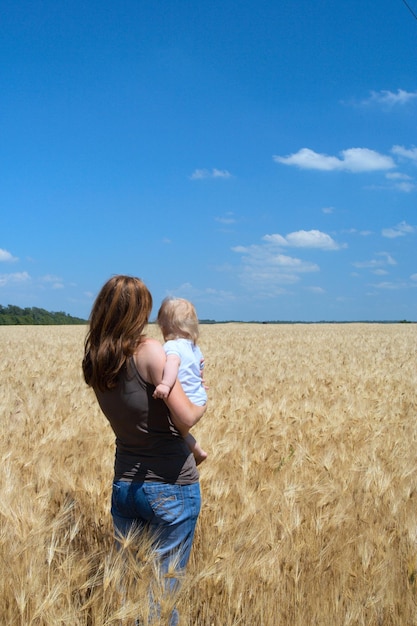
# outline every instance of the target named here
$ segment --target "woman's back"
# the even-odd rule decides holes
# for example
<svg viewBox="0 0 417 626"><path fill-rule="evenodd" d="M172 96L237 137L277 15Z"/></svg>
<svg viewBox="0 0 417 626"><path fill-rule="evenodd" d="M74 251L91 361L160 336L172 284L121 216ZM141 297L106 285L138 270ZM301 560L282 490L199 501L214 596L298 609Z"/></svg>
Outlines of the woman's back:
<svg viewBox="0 0 417 626"><path fill-rule="evenodd" d="M193 456L180 433L171 420L168 408L164 402L153 398L154 385L146 382L138 372L133 358L130 358L119 374L116 387L106 391L95 390L96 396L102 410L109 421L116 437L115 480L121 480L137 482L149 481L166 482L173 484L191 484L199 480Z"/></svg>

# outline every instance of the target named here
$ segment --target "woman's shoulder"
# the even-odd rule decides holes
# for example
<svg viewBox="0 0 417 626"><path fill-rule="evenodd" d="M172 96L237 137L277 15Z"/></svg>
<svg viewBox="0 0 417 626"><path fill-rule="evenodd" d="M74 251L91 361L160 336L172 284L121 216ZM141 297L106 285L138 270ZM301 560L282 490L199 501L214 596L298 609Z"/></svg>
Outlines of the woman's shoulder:
<svg viewBox="0 0 417 626"><path fill-rule="evenodd" d="M144 380L155 385L162 379L162 373L166 358L164 350L160 342L151 338L144 338L140 343L133 357L137 370Z"/></svg>
<svg viewBox="0 0 417 626"><path fill-rule="evenodd" d="M146 345L150 346L155 345L160 346L162 345L160 341L156 339L149 337L143 337L139 345Z"/></svg>
<svg viewBox="0 0 417 626"><path fill-rule="evenodd" d="M159 354L164 352L161 342L156 339L145 337L141 341L136 351L137 354L141 353L142 355L147 354L151 355L152 354Z"/></svg>

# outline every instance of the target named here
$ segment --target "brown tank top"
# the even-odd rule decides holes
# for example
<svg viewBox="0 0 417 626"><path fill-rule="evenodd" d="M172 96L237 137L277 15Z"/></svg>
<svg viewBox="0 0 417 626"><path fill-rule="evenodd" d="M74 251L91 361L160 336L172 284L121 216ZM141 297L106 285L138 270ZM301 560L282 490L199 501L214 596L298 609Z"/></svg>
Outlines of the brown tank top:
<svg viewBox="0 0 417 626"><path fill-rule="evenodd" d="M171 420L168 408L163 401L152 397L155 387L146 382L140 375L132 358L119 374L117 385L114 389L103 392L95 390L100 407L107 418L116 436L115 479L131 482L155 481L182 485L196 483L199 479L194 458L183 438Z"/></svg>

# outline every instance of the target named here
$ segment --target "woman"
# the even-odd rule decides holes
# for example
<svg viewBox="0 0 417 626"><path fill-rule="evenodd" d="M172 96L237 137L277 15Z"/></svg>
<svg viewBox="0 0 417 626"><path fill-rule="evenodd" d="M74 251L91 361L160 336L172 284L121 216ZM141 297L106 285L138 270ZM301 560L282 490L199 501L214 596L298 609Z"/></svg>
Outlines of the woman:
<svg viewBox="0 0 417 626"><path fill-rule="evenodd" d="M144 331L152 309L152 297L144 283L138 278L120 275L109 279L102 288L92 308L83 361L83 372L86 383L93 388L100 406L116 436L116 448L111 510L116 536L123 537L132 529L149 529L155 538L155 549L163 574L170 566L180 570L185 568L189 558L201 503L198 473L193 455L180 432L184 433L199 421L207 407L191 404L177 380L165 401L153 398L155 387L161 382L166 359L162 345L154 339L146 338ZM170 589L176 588L176 579L168 578ZM177 623L178 617L175 611L171 619L172 626Z"/></svg>

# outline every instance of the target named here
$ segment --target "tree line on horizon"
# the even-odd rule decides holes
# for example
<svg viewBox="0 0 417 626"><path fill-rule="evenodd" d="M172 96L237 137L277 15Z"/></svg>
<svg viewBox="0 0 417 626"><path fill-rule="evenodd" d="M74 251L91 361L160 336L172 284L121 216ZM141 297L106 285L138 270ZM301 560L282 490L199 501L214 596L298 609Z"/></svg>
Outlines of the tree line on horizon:
<svg viewBox="0 0 417 626"><path fill-rule="evenodd" d="M30 307L22 308L16 305L8 305L6 306L0 305L0 325L84 325L89 322L84 319L72 316L64 312L51 312L41 308L35 307ZM199 324L237 323L256 324L338 324L355 323L350 321L340 321L336 322L328 320L324 320L315 322L274 320L262 321L258 321L254 320L245 322L238 320L225 320L220 322L212 319L200 319ZM363 323L414 323L404 319L404 320L385 321L381 320L359 320ZM157 323L152 320L151 324Z"/></svg>
<svg viewBox="0 0 417 626"><path fill-rule="evenodd" d="M84 319L72 316L64 312L50 312L44 309L36 307L30 307L22 308L18 306L10 304L6 306L0 305L0 325L80 325L88 323Z"/></svg>

